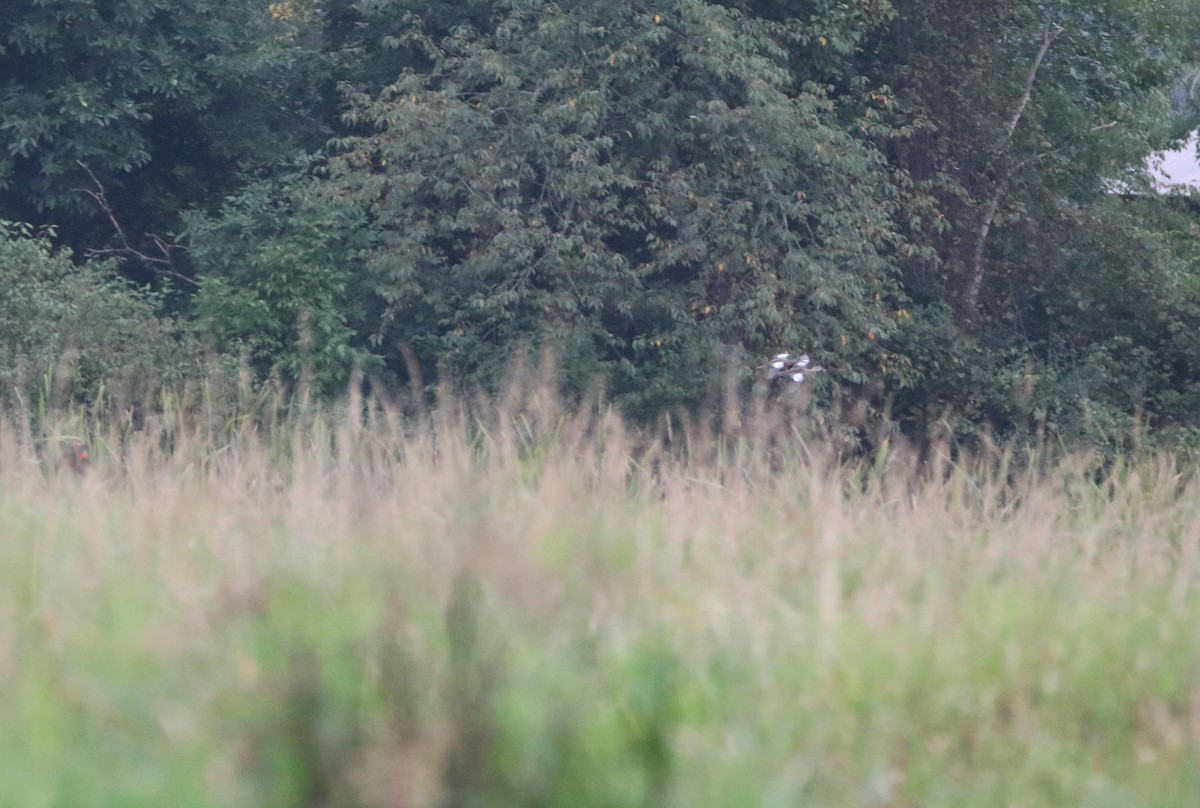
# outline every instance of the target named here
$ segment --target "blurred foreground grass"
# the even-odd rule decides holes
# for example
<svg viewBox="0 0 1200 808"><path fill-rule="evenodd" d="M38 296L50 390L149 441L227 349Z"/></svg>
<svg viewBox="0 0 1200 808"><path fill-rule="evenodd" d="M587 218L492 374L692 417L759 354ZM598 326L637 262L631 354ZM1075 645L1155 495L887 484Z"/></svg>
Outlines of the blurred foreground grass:
<svg viewBox="0 0 1200 808"><path fill-rule="evenodd" d="M1000 455L955 465L936 454L922 466L901 451L855 471L778 422L719 438L696 428L667 442L633 435L612 415L570 415L537 391L465 413L450 406L409 421L353 401L336 413L217 433L166 419L135 431L90 426L95 465L84 479L52 469L21 429L0 425L0 806L35 806L1027 806L1197 806L1200 795L1200 487L1168 458L1148 458L1098 472L1087 457L1015 464Z"/></svg>

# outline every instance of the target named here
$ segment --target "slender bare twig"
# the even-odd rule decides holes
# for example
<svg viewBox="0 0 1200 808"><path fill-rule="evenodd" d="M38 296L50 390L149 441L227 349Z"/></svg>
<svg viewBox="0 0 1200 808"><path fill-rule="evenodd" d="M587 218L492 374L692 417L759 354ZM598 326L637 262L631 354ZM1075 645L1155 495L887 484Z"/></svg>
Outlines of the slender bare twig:
<svg viewBox="0 0 1200 808"><path fill-rule="evenodd" d="M183 249L181 245L170 243L155 234L145 234L153 241L161 256L150 255L136 248L132 245L106 197L105 188L86 163L77 160L78 165L86 172L96 189L84 188L73 189L87 195L95 201L111 223L122 246L117 248L88 249L86 254L90 257L134 257L150 267L157 274L173 278L193 286L199 286L194 279L176 270L171 256L172 250Z"/></svg>

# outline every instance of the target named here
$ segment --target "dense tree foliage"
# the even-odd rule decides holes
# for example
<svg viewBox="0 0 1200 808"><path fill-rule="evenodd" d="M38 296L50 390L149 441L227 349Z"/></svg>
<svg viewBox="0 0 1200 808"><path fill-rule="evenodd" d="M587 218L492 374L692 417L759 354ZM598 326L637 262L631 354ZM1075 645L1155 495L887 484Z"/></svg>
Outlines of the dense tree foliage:
<svg viewBox="0 0 1200 808"><path fill-rule="evenodd" d="M164 258L146 232L165 237L177 228L180 211L215 202L255 172L289 159L296 149L317 148L329 133L309 112L319 107L309 74L318 71L299 58L295 24L262 4L222 0L15 0L5 5L6 23L0 36L0 127L5 147L0 154L0 217L58 225L59 236L76 248L117 249L132 257L138 251ZM108 212L96 198L103 192ZM125 233L118 234L109 213Z"/></svg>
<svg viewBox="0 0 1200 808"><path fill-rule="evenodd" d="M294 380L305 373L324 392L342 391L354 367L378 368L377 356L365 350L366 340L355 335L365 331L362 290L356 282L354 255L370 241L361 216L343 204L331 204L303 174L293 174L252 185L226 204L219 216L192 215L186 220L191 233L191 262L202 272L203 284L196 297L194 311L197 321L227 349L250 361L261 375L277 373Z"/></svg>
<svg viewBox="0 0 1200 808"><path fill-rule="evenodd" d="M695 397L722 345L748 349L752 358L782 344L803 344L840 361L846 375L861 374L856 358L875 355L871 340L886 333L903 298L888 257L900 243L890 225L896 197L879 154L843 130L822 87L794 86L783 52L764 27L736 12L696 2L669 2L653 13L630 3L586 4L568 13L547 2L516 3L487 35L461 28L449 40L418 39L438 67L426 73L407 73L376 97L351 97L350 118L378 133L342 141L330 183L340 197L360 204L376 236L362 268L381 304L375 337L404 339L471 372L496 362L504 345L545 335L551 344L570 346L567 361L594 371L612 362L620 388L641 390L649 380L671 403Z"/></svg>
<svg viewBox="0 0 1200 808"><path fill-rule="evenodd" d="M913 136L887 145L891 160L906 171L918 189L936 200L939 227L907 234L937 259L908 266L905 285L922 317L953 337L953 349L927 352L928 383L900 398L910 417L922 422L954 410L968 431L983 420L1017 429L1055 425L1081 429L1091 413L1108 410L1176 419L1144 398L1145 385L1176 383L1156 374L1164 334L1108 318L1115 311L1160 322L1185 312L1174 303L1193 294L1178 272L1189 259L1157 235L1170 217L1153 205L1114 204L1114 188L1145 192L1144 156L1176 142L1197 122L1193 113L1174 105L1180 72L1196 42L1186 3L1101 2L913 3L898 1L896 21L878 35L863 60L867 73L890 83L900 101L897 113L914 121ZM1133 314L1129 302L1148 285L1159 308ZM1194 326L1184 314L1169 330L1187 330ZM1103 381L1098 368L1129 368Z"/></svg>
<svg viewBox="0 0 1200 808"><path fill-rule="evenodd" d="M456 378L487 384L522 349L555 348L569 388L603 381L628 410L644 414L704 400L730 371L746 376L776 349L804 348L824 365L817 402L864 396L917 434L929 428L1088 437L1118 433L1140 418L1179 431L1197 414L1195 211L1149 194L1142 166L1149 153L1179 142L1196 123L1200 25L1194 0L965 0L583 2L565 5L539 0L281 2L33 0L19 4L1 49L0 128L7 136L0 210L11 218L60 224L68 244L150 259L165 246L141 235L185 232L158 274L192 279L172 304L224 349L260 370L338 390L357 365L383 380Z"/></svg>
<svg viewBox="0 0 1200 808"><path fill-rule="evenodd" d="M897 20L879 37L878 48L868 59L870 71L891 84L911 114L929 124L891 150L895 160L937 195L939 209L951 224L933 240L942 259L945 292L962 321L1000 312L1009 302L1006 293L1009 280L990 265L991 249L1008 224L1038 221L1041 227L1053 227L1076 206L1100 199L1113 180L1140 166L1143 156L1186 133L1185 119L1171 115L1169 93L1184 44L1153 29L1164 20L1148 13L1149 4L1119 0L1107 2L899 2Z"/></svg>
<svg viewBox="0 0 1200 808"><path fill-rule="evenodd" d="M48 234L0 221L0 402L44 407L77 404L121 408L197 372L199 353L193 341L170 320L156 315L156 300L135 289L117 275L111 262L74 264L69 254L53 249Z"/></svg>

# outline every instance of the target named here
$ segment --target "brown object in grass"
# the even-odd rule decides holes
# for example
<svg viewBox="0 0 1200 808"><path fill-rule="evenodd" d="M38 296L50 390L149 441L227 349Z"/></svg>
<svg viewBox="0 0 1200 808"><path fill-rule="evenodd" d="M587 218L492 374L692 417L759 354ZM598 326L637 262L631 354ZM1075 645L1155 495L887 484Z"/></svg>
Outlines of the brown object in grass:
<svg viewBox="0 0 1200 808"><path fill-rule="evenodd" d="M62 447L62 466L71 470L78 475L83 475L88 469L90 465L90 459L87 445L82 440L72 438L63 440Z"/></svg>

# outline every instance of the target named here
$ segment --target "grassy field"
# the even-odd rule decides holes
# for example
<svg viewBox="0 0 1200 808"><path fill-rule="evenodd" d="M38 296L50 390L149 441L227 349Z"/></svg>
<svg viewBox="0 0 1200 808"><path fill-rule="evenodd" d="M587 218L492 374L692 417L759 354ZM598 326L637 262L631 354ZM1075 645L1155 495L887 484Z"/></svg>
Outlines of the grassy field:
<svg viewBox="0 0 1200 808"><path fill-rule="evenodd" d="M63 423L59 432L87 433L94 465L81 479L46 460L54 452L11 424L0 429L0 806L945 806L1197 806L1200 793L1200 484L1168 458L1142 458L1098 474L1095 460L988 457L954 464L935 454L922 466L902 450L853 469L779 421L719 437L697 428L647 438L605 414L574 417L537 392L464 411L449 407L408 420L352 402L328 414L247 426L154 421L137 431Z"/></svg>

